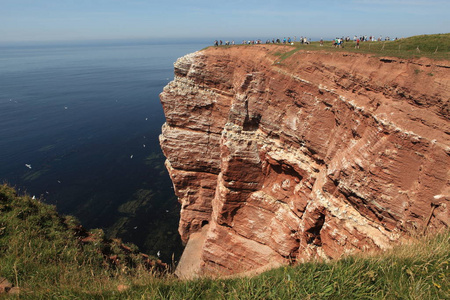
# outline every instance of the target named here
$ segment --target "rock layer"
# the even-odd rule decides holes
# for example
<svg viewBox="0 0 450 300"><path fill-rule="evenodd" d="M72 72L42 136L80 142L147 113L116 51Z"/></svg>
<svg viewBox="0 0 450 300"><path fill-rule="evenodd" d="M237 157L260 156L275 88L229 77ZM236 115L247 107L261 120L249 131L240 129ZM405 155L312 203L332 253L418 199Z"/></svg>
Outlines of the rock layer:
<svg viewBox="0 0 450 300"><path fill-rule="evenodd" d="M450 64L423 59L409 60L374 57L361 54L298 51L281 62L279 54L293 49L288 47L259 45L250 47L211 48L182 57L175 64L175 79L165 87L160 96L166 117L160 140L175 192L182 206L179 231L184 242L189 243L190 236L196 232L194 252L185 251L182 259L197 267L177 272L181 277L192 277L202 274L215 276L258 271L277 266L314 259L333 259L357 251L386 249L407 238L412 232L449 227L450 161L450 125L449 120Z"/></svg>

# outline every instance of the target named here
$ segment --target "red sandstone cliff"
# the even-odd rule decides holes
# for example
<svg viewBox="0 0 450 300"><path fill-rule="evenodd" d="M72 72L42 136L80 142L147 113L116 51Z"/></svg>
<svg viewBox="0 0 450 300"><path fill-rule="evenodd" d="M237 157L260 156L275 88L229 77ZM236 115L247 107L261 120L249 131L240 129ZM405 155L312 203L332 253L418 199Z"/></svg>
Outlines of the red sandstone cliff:
<svg viewBox="0 0 450 300"><path fill-rule="evenodd" d="M450 124L449 120L450 64L423 59L407 60L374 57L356 54L299 51L281 63L277 63L276 51L288 51L280 46L261 46L249 47L211 48L180 58L175 64L175 80L165 87L160 96L167 120L160 138L162 148L167 159L166 164L182 207L179 231L187 246L178 269L179 276L188 277L202 274L225 275L257 270L315 258L336 258L355 251L388 248L405 238L414 230L434 230L449 226L450 164Z"/></svg>

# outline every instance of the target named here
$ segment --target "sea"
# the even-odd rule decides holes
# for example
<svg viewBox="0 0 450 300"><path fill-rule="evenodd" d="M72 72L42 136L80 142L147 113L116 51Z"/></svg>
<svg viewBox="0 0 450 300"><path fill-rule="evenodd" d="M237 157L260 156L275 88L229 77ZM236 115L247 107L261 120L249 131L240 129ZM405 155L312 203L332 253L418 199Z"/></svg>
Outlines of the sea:
<svg viewBox="0 0 450 300"><path fill-rule="evenodd" d="M137 244L141 251L153 255L159 252L164 261L176 260L181 255L182 247L177 231L180 209L168 174L164 166L164 157L160 149L158 137L165 119L159 97L163 89L173 78L173 64L177 58L210 45L212 41L149 40L129 41L100 41L42 44L16 44L0 46L0 183L6 183L16 188L20 194L27 194L41 201L54 205L61 214L73 215L88 229L101 228L109 238L121 238L124 242Z"/></svg>

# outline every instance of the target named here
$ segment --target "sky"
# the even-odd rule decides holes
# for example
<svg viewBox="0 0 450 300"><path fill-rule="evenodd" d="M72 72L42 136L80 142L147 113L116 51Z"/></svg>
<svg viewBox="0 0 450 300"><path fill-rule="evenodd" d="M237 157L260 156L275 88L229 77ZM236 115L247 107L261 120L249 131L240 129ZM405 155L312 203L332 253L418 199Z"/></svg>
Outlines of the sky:
<svg viewBox="0 0 450 300"><path fill-rule="evenodd" d="M0 42L86 40L188 38L229 39L246 39L296 37L304 36L316 39L329 39L339 36L370 35L386 37L405 37L423 34L450 33L450 0L299 0L295 1L245 0L88 0L0 0Z"/></svg>

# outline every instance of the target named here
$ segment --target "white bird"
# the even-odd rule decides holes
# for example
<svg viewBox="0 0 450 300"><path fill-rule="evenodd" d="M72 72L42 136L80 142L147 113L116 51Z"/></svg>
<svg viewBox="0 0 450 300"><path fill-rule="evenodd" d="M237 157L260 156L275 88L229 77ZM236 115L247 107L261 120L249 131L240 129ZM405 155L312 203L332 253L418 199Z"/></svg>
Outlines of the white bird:
<svg viewBox="0 0 450 300"><path fill-rule="evenodd" d="M32 169L31 164L25 164L26 167L30 169Z"/></svg>
<svg viewBox="0 0 450 300"><path fill-rule="evenodd" d="M144 149L146 146L144 143L143 145Z"/></svg>
<svg viewBox="0 0 450 300"><path fill-rule="evenodd" d="M66 106L63 108L67 110L69 108Z"/></svg>
<svg viewBox="0 0 450 300"><path fill-rule="evenodd" d="M131 160L133 157L133 155L131 155L130 158Z"/></svg>
<svg viewBox="0 0 450 300"><path fill-rule="evenodd" d="M160 251L158 251L157 254L158 257L160 257Z"/></svg>
<svg viewBox="0 0 450 300"><path fill-rule="evenodd" d="M36 199L35 195L33 195L32 198L33 200Z"/></svg>
<svg viewBox="0 0 450 300"><path fill-rule="evenodd" d="M138 227L136 226L134 227L135 231Z"/></svg>
<svg viewBox="0 0 450 300"><path fill-rule="evenodd" d="M148 118L145 118L145 120L148 120Z"/></svg>
<svg viewBox="0 0 450 300"><path fill-rule="evenodd" d="M59 183L61 183L61 181L59 180L56 181Z"/></svg>

